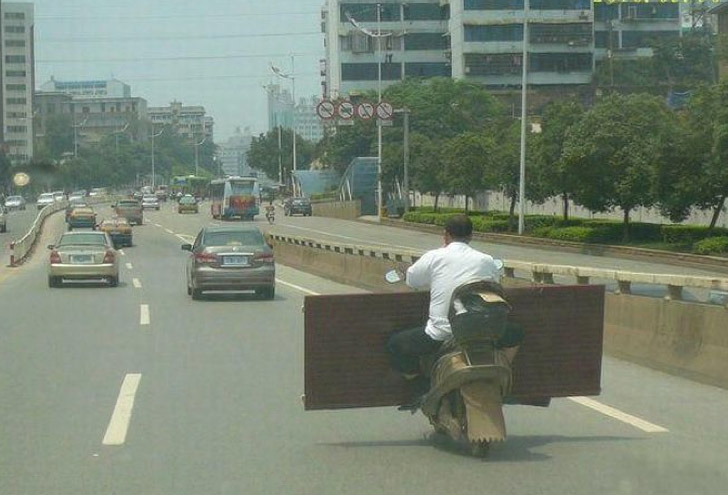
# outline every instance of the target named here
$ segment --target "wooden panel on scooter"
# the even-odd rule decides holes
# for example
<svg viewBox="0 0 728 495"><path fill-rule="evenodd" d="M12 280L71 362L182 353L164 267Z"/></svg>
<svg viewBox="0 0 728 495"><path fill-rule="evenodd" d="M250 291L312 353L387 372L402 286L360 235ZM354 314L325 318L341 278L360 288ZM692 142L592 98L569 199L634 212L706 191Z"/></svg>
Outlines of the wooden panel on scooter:
<svg viewBox="0 0 728 495"><path fill-rule="evenodd" d="M305 408L310 410L386 406L391 406L409 402L413 393L407 382L391 369L389 357L385 349L386 340L394 331L423 325L427 318L429 294L420 292L311 296L305 297ZM549 397L596 395L600 392L604 304L604 286L575 286L544 286L507 289L507 297L513 308L511 320L524 326L526 336L513 363L513 385L511 401L539 404Z"/></svg>

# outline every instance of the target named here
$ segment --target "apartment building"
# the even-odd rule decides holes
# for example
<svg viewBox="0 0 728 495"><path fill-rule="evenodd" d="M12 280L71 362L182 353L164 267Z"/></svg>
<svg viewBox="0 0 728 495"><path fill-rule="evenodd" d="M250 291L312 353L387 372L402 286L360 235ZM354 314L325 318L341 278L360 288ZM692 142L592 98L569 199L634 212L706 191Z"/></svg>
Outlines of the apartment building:
<svg viewBox="0 0 728 495"><path fill-rule="evenodd" d="M390 1L377 3L371 0L328 0L322 12L322 30L325 34L326 58L321 67L323 94L331 99L354 91L377 90L379 83L379 63L381 60L381 83L383 87L408 77L450 76L448 22L450 6L438 0L419 0L415 2ZM379 31L385 37L373 37Z"/></svg>
<svg viewBox="0 0 728 495"><path fill-rule="evenodd" d="M62 93L85 98L100 97L127 98L131 97L131 86L116 79L106 80L74 81L58 81L52 76L50 80L42 84L40 90L44 92L53 92Z"/></svg>
<svg viewBox="0 0 728 495"><path fill-rule="evenodd" d="M219 158L221 161L221 168L224 175L229 176L242 176L249 175L252 171L247 162L247 153L250 148L253 137L250 129L246 127L244 132L238 127L233 135L219 147Z"/></svg>
<svg viewBox="0 0 728 495"><path fill-rule="evenodd" d="M452 74L454 78L473 80L492 88L520 86L523 66L524 20L524 0L450 0L451 17L449 22L452 56ZM590 0L530 0L528 16L528 83L533 86L568 85L590 84L594 65L593 13Z"/></svg>
<svg viewBox="0 0 728 495"><path fill-rule="evenodd" d="M308 141L317 142L323 138L324 132L323 123L316 113L316 108L322 99L316 96L300 98L295 106L290 92L276 84L266 85L268 109L268 131L275 130L279 125L287 130L294 126L297 134Z"/></svg>
<svg viewBox="0 0 728 495"><path fill-rule="evenodd" d="M321 27L324 34L326 59L321 61L322 90L325 96L333 98L359 91L376 89L380 61L382 87L409 76L446 76L478 82L492 90L508 91L520 87L523 68L525 0L443 0L411 2L393 1L378 4L372 0L328 0L321 14ZM679 36L681 31L680 4L663 2L594 2L590 0L528 0L528 85L542 93L584 90L591 84L596 62L608 55L626 57L647 57L652 55L651 41ZM377 38L382 44L381 58L377 52ZM375 38L378 29L388 36Z"/></svg>
<svg viewBox="0 0 728 495"><path fill-rule="evenodd" d="M0 140L4 152L13 163L24 163L32 158L34 149L33 142L33 111L34 75L34 5L30 3L0 2L0 121Z"/></svg>
<svg viewBox="0 0 728 495"><path fill-rule="evenodd" d="M214 119L206 114L205 106L183 106L182 103L175 100L165 107L148 107L148 114L153 125L170 125L174 127L178 133L190 139L201 139L205 138L212 141L214 137Z"/></svg>
<svg viewBox="0 0 728 495"><path fill-rule="evenodd" d="M124 133L134 140L145 141L148 137L151 128L148 117L146 99L139 97L88 96L77 96L63 92L46 92L40 91L35 94L36 133L39 137L45 134L48 120L59 114L69 115L68 123L77 129L76 134L80 143L96 143L108 136Z"/></svg>
<svg viewBox="0 0 728 495"><path fill-rule="evenodd" d="M316 142L320 141L324 135L324 126L322 121L316 113L316 109L322 98L314 96L307 98L300 98L295 108L294 122L296 133L307 141Z"/></svg>
<svg viewBox="0 0 728 495"><path fill-rule="evenodd" d="M598 61L607 58L610 53L615 57L630 58L646 57L652 55L651 43L655 40L673 39L679 37L681 32L681 3L674 3L652 2L648 3L638 2L618 2L612 3L600 2L595 4L595 20L594 24L595 38L595 56Z"/></svg>

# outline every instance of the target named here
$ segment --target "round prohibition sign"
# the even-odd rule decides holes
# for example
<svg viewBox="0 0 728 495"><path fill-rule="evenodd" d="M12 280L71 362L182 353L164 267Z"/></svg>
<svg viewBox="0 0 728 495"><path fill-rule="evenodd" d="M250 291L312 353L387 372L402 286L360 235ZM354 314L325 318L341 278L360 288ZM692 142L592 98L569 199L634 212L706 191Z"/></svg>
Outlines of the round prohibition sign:
<svg viewBox="0 0 728 495"><path fill-rule="evenodd" d="M320 102L317 106L316 110L317 114L321 119L325 120L329 120L334 118L336 112L336 108L333 102L325 100Z"/></svg>
<svg viewBox="0 0 728 495"><path fill-rule="evenodd" d="M377 117L383 120L391 120L393 116L394 111L393 107L390 103L386 102L382 102L377 105L376 109Z"/></svg>
<svg viewBox="0 0 728 495"><path fill-rule="evenodd" d="M356 107L356 112L358 117L364 120L369 120L374 117L375 110L374 106L370 103L362 103Z"/></svg>
<svg viewBox="0 0 728 495"><path fill-rule="evenodd" d="M350 120L354 117L355 109L354 105L351 102L345 101L340 103L338 107L338 114L340 118L346 120Z"/></svg>

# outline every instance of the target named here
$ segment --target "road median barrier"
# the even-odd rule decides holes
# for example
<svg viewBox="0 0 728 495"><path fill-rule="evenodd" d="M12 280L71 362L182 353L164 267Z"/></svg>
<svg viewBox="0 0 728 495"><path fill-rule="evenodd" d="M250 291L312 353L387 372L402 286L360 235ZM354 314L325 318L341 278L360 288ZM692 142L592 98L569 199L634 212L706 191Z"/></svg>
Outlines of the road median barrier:
<svg viewBox="0 0 728 495"><path fill-rule="evenodd" d="M603 256L657 263L662 263L702 269L709 268L728 275L728 258L704 255L657 250L638 247L564 241L505 233L473 232L473 238L479 241L528 247L596 256ZM377 224L404 229L436 234L442 234L443 228L435 225L408 222L386 218L382 218ZM364 220L358 221L371 224L371 222Z"/></svg>
<svg viewBox="0 0 728 495"><path fill-rule="evenodd" d="M684 289L700 289L710 291L728 291L728 278L645 273L577 266L536 263L514 260L504 260L505 285L536 285L553 284L556 278L566 284L587 284L599 281L610 281L616 283L617 290L606 294L604 349L607 353L639 364L728 389L728 307L704 302L684 301L683 294ZM384 246L342 243L311 238L270 233L268 239L274 247L277 262L346 284L372 290L397 292L404 290L401 284L389 285L384 278L385 273L394 268L402 268L416 261L425 251L391 248ZM632 284L645 284L666 287L668 296L662 298L632 294Z"/></svg>

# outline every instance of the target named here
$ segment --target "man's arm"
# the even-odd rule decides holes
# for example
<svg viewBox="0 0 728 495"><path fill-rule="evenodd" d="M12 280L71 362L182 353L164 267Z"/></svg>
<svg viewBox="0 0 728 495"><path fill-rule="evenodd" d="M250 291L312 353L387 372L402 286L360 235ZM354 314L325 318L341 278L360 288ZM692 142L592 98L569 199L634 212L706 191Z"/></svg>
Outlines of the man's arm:
<svg viewBox="0 0 728 495"><path fill-rule="evenodd" d="M408 268L406 276L406 282L408 286L414 289L429 289L431 276L430 269L430 253L425 253L418 261Z"/></svg>

